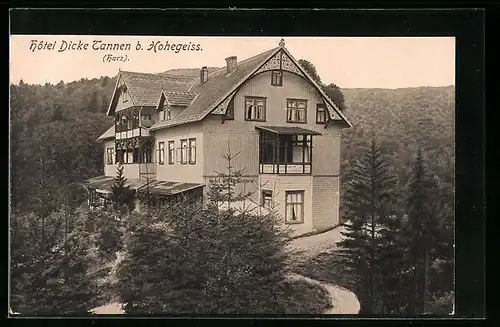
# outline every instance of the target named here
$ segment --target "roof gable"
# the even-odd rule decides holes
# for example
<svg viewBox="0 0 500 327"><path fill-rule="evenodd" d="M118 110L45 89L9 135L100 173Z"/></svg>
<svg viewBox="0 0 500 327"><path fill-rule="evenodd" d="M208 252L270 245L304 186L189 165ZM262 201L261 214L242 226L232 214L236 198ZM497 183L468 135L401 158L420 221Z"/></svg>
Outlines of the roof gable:
<svg viewBox="0 0 500 327"><path fill-rule="evenodd" d="M122 86L126 87L130 95L130 97L134 106L157 106L158 102L158 97L164 89L170 92L188 92L194 84L197 79L193 77L164 74L141 73L133 72L121 71L120 70L110 106L107 113L109 115L113 115L114 113L119 92L117 92Z"/></svg>
<svg viewBox="0 0 500 327"><path fill-rule="evenodd" d="M173 119L157 122L150 129L154 130L202 120L209 114L216 114L221 115L225 114L227 107L237 90L249 79L256 75L269 70L282 69L298 75L309 81L317 90L321 95L324 100L331 120L342 121L351 127L352 125L335 104L326 94L323 90L301 66L283 45L278 47L255 56L242 61L238 63L237 70L226 76L226 69L224 68L210 74L208 79L204 84L196 83L191 91L199 94L192 104Z"/></svg>
<svg viewBox="0 0 500 327"><path fill-rule="evenodd" d="M226 67L209 74L208 80L202 84L198 81L190 91L199 94L190 106L176 116L174 120L160 121L151 126L151 130L198 121L202 119L212 111L216 106L227 98L241 85L263 64L280 49L275 48L239 62L235 71L226 76Z"/></svg>

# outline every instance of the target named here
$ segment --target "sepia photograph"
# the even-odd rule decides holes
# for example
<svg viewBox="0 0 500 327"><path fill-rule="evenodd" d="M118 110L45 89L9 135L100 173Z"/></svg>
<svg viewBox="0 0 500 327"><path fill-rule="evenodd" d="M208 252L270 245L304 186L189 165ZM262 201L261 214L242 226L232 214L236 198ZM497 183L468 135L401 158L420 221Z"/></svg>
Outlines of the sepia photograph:
<svg viewBox="0 0 500 327"><path fill-rule="evenodd" d="M187 314L297 315L424 315L448 317L455 313L455 37L317 37L309 36L235 37L221 36L11 35L10 40L10 204L9 313L10 317Z"/></svg>

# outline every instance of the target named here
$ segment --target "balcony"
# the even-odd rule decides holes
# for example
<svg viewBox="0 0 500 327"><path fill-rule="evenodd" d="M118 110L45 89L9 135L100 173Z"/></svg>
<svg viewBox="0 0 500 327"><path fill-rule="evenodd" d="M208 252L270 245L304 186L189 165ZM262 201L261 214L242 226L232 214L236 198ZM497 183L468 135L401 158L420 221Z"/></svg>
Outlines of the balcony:
<svg viewBox="0 0 500 327"><path fill-rule="evenodd" d="M264 126L256 127L260 132L259 137L259 174L310 174L312 170L312 139L313 135L321 135L321 133L297 127Z"/></svg>
<svg viewBox="0 0 500 327"><path fill-rule="evenodd" d="M116 140L132 138L137 137L146 137L150 136L149 131L149 130L143 127L133 129L119 132L116 132L115 136Z"/></svg>

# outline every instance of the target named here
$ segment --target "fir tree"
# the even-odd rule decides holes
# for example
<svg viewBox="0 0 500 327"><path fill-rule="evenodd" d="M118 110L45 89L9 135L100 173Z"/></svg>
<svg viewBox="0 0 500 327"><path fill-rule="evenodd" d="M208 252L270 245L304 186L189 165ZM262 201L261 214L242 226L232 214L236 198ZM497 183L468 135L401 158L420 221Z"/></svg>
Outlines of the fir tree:
<svg viewBox="0 0 500 327"><path fill-rule="evenodd" d="M125 208L129 210L133 210L135 206L135 195L134 191L129 188L126 184L127 179L123 176L123 165L120 164L117 168L117 174L115 178L115 182L111 188L111 195L110 199L115 209L120 211Z"/></svg>
<svg viewBox="0 0 500 327"><path fill-rule="evenodd" d="M408 247L412 261L413 277L412 301L411 310L412 313L427 313L426 303L429 299L428 289L429 283L429 271L431 259L431 250L436 247L436 235L438 224L437 216L438 214L436 204L438 200L435 197L438 190L435 182L428 174L421 150L419 147L414 165L410 182L408 186L408 205L407 209L408 217L408 221L406 227L406 233L408 241Z"/></svg>
<svg viewBox="0 0 500 327"><path fill-rule="evenodd" d="M96 306L96 300L99 293L97 281L98 275L90 274L90 267L95 264L91 248L91 234L84 229L86 216L76 212L72 218L75 222L75 228L64 238L60 230L56 242L46 243L47 249L42 253L32 250L36 242L29 233L21 233L17 231L14 237L24 236L23 242L27 245L23 246L14 241L16 248L11 259L15 268L11 277L13 284L12 305L15 311L19 311L23 315L89 315L89 310ZM25 219L21 227L26 231L30 230L30 221ZM22 250L22 256L18 255Z"/></svg>
<svg viewBox="0 0 500 327"><path fill-rule="evenodd" d="M223 157L227 164L225 172L216 172L217 177L209 179L209 185L207 196L210 205L211 205L218 209L223 208L231 210L235 210L237 208L244 211L247 210L245 201L252 195L252 192L237 191L236 186L240 189L243 184L252 181L244 178L245 170L244 168L235 169L233 166L234 159L239 156L239 152L235 153L231 152L229 141L228 142L228 150L223 156Z"/></svg>
<svg viewBox="0 0 500 327"><path fill-rule="evenodd" d="M384 157L380 148L373 137L370 147L366 153L350 171L347 188L343 198L347 222L346 226L345 239L340 244L343 261L353 274L357 285L357 293L360 299L362 312L375 313L383 311L380 307L381 303L376 294L379 289L380 281L379 252L382 247L380 231L386 222L392 211L392 197L391 193L396 180L388 173L388 162Z"/></svg>

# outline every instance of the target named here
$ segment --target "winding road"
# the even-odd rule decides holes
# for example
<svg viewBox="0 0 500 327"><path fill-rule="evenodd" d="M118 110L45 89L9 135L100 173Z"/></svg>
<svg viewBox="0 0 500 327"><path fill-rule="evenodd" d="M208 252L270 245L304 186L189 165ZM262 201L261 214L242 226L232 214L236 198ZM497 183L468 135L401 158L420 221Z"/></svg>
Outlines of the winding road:
<svg viewBox="0 0 500 327"><path fill-rule="evenodd" d="M318 254L327 252L333 250L342 237L341 232L343 227L339 227L329 231L319 234L295 239L289 245L291 250L297 254L297 261L305 260ZM347 289L331 284L322 282L297 274L290 274L289 278L293 280L303 280L314 285L320 285L329 293L332 304L332 308L327 309L323 314L358 314L360 309L360 304L355 294ZM97 314L123 314L120 303L114 302L91 310Z"/></svg>

